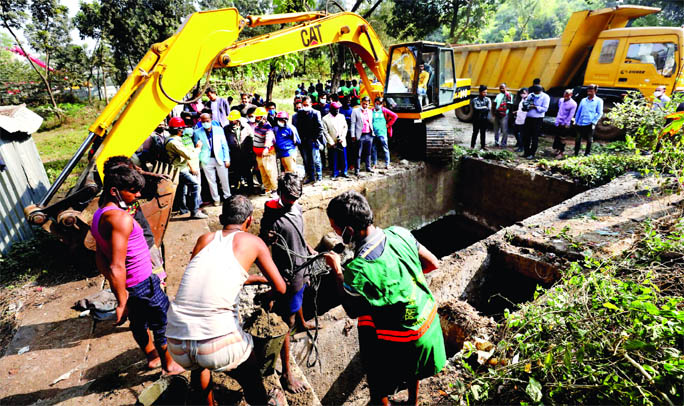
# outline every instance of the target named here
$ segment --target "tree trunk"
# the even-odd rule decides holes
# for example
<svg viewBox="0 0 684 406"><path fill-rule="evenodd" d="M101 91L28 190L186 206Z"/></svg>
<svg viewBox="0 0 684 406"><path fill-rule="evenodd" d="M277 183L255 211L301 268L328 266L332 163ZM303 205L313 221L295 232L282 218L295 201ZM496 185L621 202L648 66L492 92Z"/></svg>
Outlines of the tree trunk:
<svg viewBox="0 0 684 406"><path fill-rule="evenodd" d="M269 69L267 85L266 92L266 96L265 100L268 101L272 101L272 95L276 80L277 73L276 70L276 65L272 60L270 64Z"/></svg>
<svg viewBox="0 0 684 406"><path fill-rule="evenodd" d="M101 80L98 67L96 65L95 67L95 77L96 87L98 95L98 100L101 101L102 101L102 95L100 81Z"/></svg>
<svg viewBox="0 0 684 406"><path fill-rule="evenodd" d="M460 4L460 0L455 0L453 1L454 11L452 17L451 23L450 25L449 38L453 41L456 28L458 20L458 16Z"/></svg>
<svg viewBox="0 0 684 406"><path fill-rule="evenodd" d="M61 123L63 118L61 113L54 98L52 91L46 77L45 77L35 65L12 29L11 29L6 21L3 21L5 28L9 31L24 54L29 63L39 76L44 84L49 96L51 102L55 111L56 115Z"/></svg>
<svg viewBox="0 0 684 406"><path fill-rule="evenodd" d="M344 71L345 53L345 46L341 44L337 44L337 56L332 65L332 82L331 87L332 91L337 92L342 75Z"/></svg>
<svg viewBox="0 0 684 406"><path fill-rule="evenodd" d="M471 11L472 3L468 3L467 5L466 3L465 16L465 22L460 26L462 27L457 33L453 40L453 44L458 42L465 31L470 25L471 21Z"/></svg>
<svg viewBox="0 0 684 406"><path fill-rule="evenodd" d="M105 99L105 103L107 103L110 101L108 100L107 87L106 80L105 71L102 67L101 69L101 73L103 86L104 97Z"/></svg>

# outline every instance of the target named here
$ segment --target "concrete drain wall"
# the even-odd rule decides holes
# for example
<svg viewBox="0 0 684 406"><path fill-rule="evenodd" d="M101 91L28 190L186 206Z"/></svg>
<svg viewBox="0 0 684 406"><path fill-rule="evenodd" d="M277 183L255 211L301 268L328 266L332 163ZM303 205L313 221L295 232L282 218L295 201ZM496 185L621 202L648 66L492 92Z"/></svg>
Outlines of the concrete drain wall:
<svg viewBox="0 0 684 406"><path fill-rule="evenodd" d="M474 158L464 158L459 165L457 177L456 198L461 212L465 215L474 219L484 226L488 226L495 231L513 224L558 204L575 195L586 190L586 188L560 177L546 176L523 167L513 168L496 163Z"/></svg>

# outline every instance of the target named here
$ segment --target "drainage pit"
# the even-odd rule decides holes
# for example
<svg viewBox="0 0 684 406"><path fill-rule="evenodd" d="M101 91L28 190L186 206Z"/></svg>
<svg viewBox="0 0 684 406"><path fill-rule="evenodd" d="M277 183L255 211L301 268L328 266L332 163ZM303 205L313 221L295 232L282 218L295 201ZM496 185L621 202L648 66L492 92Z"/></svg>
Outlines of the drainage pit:
<svg viewBox="0 0 684 406"><path fill-rule="evenodd" d="M537 285L548 290L559 277L559 273L555 266L528 255L517 252L510 252L493 245L489 250L489 261L479 273L482 277L474 278L464 292L464 299L484 315L492 317L499 322L502 318L506 309L513 312L519 309L519 304L533 300Z"/></svg>
<svg viewBox="0 0 684 406"><path fill-rule="evenodd" d="M412 231L413 236L424 246L439 258L449 255L491 235L494 231L465 216L452 214L446 216L419 229Z"/></svg>

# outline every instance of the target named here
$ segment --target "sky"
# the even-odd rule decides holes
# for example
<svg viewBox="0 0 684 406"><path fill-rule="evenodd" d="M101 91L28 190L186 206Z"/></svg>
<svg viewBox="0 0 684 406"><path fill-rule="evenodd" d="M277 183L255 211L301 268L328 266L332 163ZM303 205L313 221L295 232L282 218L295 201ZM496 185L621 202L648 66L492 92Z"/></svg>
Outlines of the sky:
<svg viewBox="0 0 684 406"><path fill-rule="evenodd" d="M77 30L73 28L70 32L72 40L75 44L81 45L86 44L91 51L95 44L95 42L93 39L87 38L84 40L81 39ZM80 4L79 4L81 0L59 0L59 3L68 7L69 11L69 17L72 18L75 16L79 9ZM29 48L23 33L19 32L18 35L24 46ZM0 31L9 34L3 27ZM85 2L89 2L88 0L84 0Z"/></svg>

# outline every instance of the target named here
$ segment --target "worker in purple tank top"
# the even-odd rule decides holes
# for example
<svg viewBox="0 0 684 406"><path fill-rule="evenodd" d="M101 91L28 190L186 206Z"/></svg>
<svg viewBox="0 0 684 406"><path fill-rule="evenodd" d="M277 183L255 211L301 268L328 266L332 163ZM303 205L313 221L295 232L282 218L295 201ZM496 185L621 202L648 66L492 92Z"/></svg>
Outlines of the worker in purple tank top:
<svg viewBox="0 0 684 406"><path fill-rule="evenodd" d="M161 366L166 374L176 374L184 371L182 367L175 363L168 352L165 334L167 321L166 314L169 307L169 300L161 288L159 277L153 273L149 250L141 227L125 209L136 201L145 183L144 178L135 170L127 166L118 165L110 168L105 172L100 207L94 214L90 231L97 242L96 263L99 271L105 276L118 302L116 310L116 323L120 326L128 317L134 338L145 354L150 369Z"/></svg>

